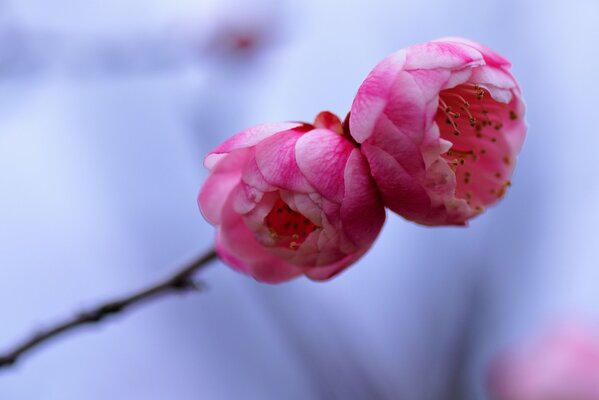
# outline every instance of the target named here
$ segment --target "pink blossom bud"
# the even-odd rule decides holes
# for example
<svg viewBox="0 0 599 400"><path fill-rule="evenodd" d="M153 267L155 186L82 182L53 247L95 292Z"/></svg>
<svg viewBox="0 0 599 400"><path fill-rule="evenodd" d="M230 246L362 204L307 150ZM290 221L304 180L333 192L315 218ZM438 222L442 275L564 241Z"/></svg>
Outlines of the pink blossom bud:
<svg viewBox="0 0 599 400"><path fill-rule="evenodd" d="M489 389L492 400L599 400L599 336L589 330L575 327L567 327L551 331L536 341L525 343L508 350L497 358L491 365L489 380Z"/></svg>
<svg viewBox="0 0 599 400"><path fill-rule="evenodd" d="M242 131L213 150L205 159L205 166L210 170L210 174L200 192L198 202L205 219L217 227L217 250L221 258L237 270L250 275L260 281L273 283L285 281L304 273L313 280L325 280L340 272L354 262L368 250L382 227L385 217L384 207L368 169L368 164L359 149L345 135L339 119L328 111L318 115L314 124L300 123L265 124Z"/></svg>
<svg viewBox="0 0 599 400"><path fill-rule="evenodd" d="M373 69L360 88L351 109L350 130L367 159L386 206L408 219L426 225L464 225L466 221L501 199L509 186L517 155L522 145L525 134L524 107L519 86L509 70L510 63L501 56L479 44L461 38L449 38L420 44L399 51L387 57Z"/></svg>

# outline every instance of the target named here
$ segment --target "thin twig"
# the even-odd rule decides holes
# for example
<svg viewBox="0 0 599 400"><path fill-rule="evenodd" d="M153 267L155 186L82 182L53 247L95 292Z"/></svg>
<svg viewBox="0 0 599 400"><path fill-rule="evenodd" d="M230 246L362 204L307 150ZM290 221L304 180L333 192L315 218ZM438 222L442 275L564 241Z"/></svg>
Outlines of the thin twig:
<svg viewBox="0 0 599 400"><path fill-rule="evenodd" d="M4 368L15 364L20 358L24 354L53 338L80 326L93 323L97 323L103 320L108 316L121 313L133 305L154 298L171 293L180 293L199 289L193 278L194 273L201 269L216 258L216 251L212 249L164 280L125 297L99 305L88 311L82 312L61 323L55 325L39 332L26 339L5 354L0 354L0 368Z"/></svg>

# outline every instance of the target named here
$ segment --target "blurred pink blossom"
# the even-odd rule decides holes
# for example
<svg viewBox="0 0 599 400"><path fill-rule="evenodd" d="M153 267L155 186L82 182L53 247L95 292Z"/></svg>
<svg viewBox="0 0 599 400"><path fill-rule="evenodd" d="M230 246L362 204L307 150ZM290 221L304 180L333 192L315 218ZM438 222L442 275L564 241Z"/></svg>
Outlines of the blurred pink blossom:
<svg viewBox="0 0 599 400"><path fill-rule="evenodd" d="M581 327L567 326L547 332L535 341L524 343L507 350L494 360L491 366L489 378L489 389L492 400L599 400L599 334L595 331Z"/></svg>
<svg viewBox="0 0 599 400"><path fill-rule="evenodd" d="M466 221L501 199L509 186L517 155L523 143L526 127L524 120L524 106L519 86L509 70L510 64L505 58L479 44L460 38L448 38L437 41L415 45L392 54L377 65L361 86L352 106L350 120L351 135L360 143L387 207L408 219L426 225L464 225Z"/></svg>
<svg viewBox="0 0 599 400"><path fill-rule="evenodd" d="M210 174L200 192L198 200L201 211L207 220L217 227L217 250L221 258L237 270L250 275L260 281L275 283L285 281L304 273L313 280L325 280L335 275L354 262L368 250L381 229L385 219L384 207L368 169L367 162L358 148L345 134L339 119L328 111L318 115L313 125L305 123L282 123L261 125L242 131L213 150L205 159L205 166L210 170Z"/></svg>

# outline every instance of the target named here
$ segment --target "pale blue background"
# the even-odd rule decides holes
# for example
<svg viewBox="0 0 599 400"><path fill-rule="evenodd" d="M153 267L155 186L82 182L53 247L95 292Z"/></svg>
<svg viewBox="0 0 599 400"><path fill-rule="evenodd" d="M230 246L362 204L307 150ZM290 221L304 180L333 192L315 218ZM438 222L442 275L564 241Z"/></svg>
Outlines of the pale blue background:
<svg viewBox="0 0 599 400"><path fill-rule="evenodd" d="M206 174L201 159L214 145L241 129L262 122L311 119L324 108L344 116L362 79L383 56L409 44L459 34L487 44L512 60L528 104L529 134L507 199L465 228L422 229L391 214L380 238L362 262L327 284L301 279L279 286L259 285L218 263L201 275L210 289L205 293L164 299L97 327L86 328L31 354L12 370L0 371L0 400L201 399L319 399L484 400L484 380L489 360L506 344L565 317L596 324L599 318L599 180L598 175L599 5L596 1L436 0L400 1L110 0L0 0L0 350L35 327L158 279L211 245L213 230L199 215L194 198ZM243 30L257 27L266 37L252 53L240 54L205 44L226 25Z"/></svg>

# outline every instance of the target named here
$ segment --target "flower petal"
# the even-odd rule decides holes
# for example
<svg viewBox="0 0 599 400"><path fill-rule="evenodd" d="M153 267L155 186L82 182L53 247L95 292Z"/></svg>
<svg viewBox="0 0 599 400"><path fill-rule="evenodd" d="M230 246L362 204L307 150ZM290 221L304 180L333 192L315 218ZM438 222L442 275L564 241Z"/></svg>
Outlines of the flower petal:
<svg viewBox="0 0 599 400"><path fill-rule="evenodd" d="M358 149L354 149L349 158L344 172L345 184L345 193L344 200L341 206L341 217L343 224L343 229L346 234L357 246L368 248L376 238L381 230L385 220L385 210L382 202L377 192L369 170L368 164Z"/></svg>
<svg viewBox="0 0 599 400"><path fill-rule="evenodd" d="M241 172L233 172L213 174L209 175L201 189L198 198L198 204L201 212L205 219L213 225L218 225L221 220L221 214L223 206L222 199L227 197L232 190L239 184L241 176Z"/></svg>
<svg viewBox="0 0 599 400"><path fill-rule="evenodd" d="M423 69L461 69L465 67L470 67L483 64L484 60L481 53L473 47L451 42L427 42L425 43L417 44L407 49L406 61L404 67L405 70Z"/></svg>
<svg viewBox="0 0 599 400"><path fill-rule="evenodd" d="M248 150L240 150L225 156L216 164L201 189L198 198L198 204L203 215L211 224L216 225L220 223L223 204L223 199L226 199L234 188L240 181L242 168L250 155Z"/></svg>
<svg viewBox="0 0 599 400"><path fill-rule="evenodd" d="M344 194L344 187L343 172L349 156L354 148L353 144L344 137L332 131L323 129L315 129L303 135L297 142L295 148L295 155L299 169L311 185L321 194L328 199L338 203L342 202Z"/></svg>
<svg viewBox="0 0 599 400"><path fill-rule="evenodd" d="M507 68L511 66L511 62L496 52L479 43L464 38L458 37L447 37L436 40L436 42L450 42L458 44L462 44L473 48L480 52L483 56L486 63L493 66L499 67L503 67Z"/></svg>
<svg viewBox="0 0 599 400"><path fill-rule="evenodd" d="M370 145L375 146L383 149L397 161L407 173L414 175L423 174L425 167L423 159L421 155L421 151L418 144L414 142L410 136L404 132L385 115L381 116L376 127L376 134L366 142Z"/></svg>
<svg viewBox="0 0 599 400"><path fill-rule="evenodd" d="M409 219L419 219L427 214L431 206L430 199L427 193L417 179L406 172L404 168L390 155L381 148L364 143L361 148L369 163L371 172L377 184L386 206L395 212Z"/></svg>
<svg viewBox="0 0 599 400"><path fill-rule="evenodd" d="M344 270L350 265L356 261L363 253L358 254L353 254L349 255L341 260L329 265L324 266L320 267L315 267L311 268L306 271L306 276L311 279L315 281L324 281L332 278Z"/></svg>
<svg viewBox="0 0 599 400"><path fill-rule="evenodd" d="M229 153L235 150L254 146L266 138L271 136L279 132L289 130L303 125L304 124L287 122L288 123L276 123L259 125L242 131L238 133L212 150L205 159L204 164L206 168L211 169L220 158L219 155Z"/></svg>
<svg viewBox="0 0 599 400"><path fill-rule="evenodd" d="M308 182L297 165L295 148L297 140L305 133L293 130L288 131L280 132L260 142L255 148L256 163L265 180L270 184L284 190L307 193L315 190Z"/></svg>
<svg viewBox="0 0 599 400"><path fill-rule="evenodd" d="M402 50L387 57L374 68L360 87L351 107L350 122L350 128L352 136L357 142L361 143L368 139L373 133L376 124L386 106L389 94L397 77L398 72L401 70L405 61L405 51Z"/></svg>
<svg viewBox="0 0 599 400"><path fill-rule="evenodd" d="M261 172L256 162L255 154L252 154L243 169L242 179L245 184L263 192L273 191L276 190L276 187L267 182Z"/></svg>

